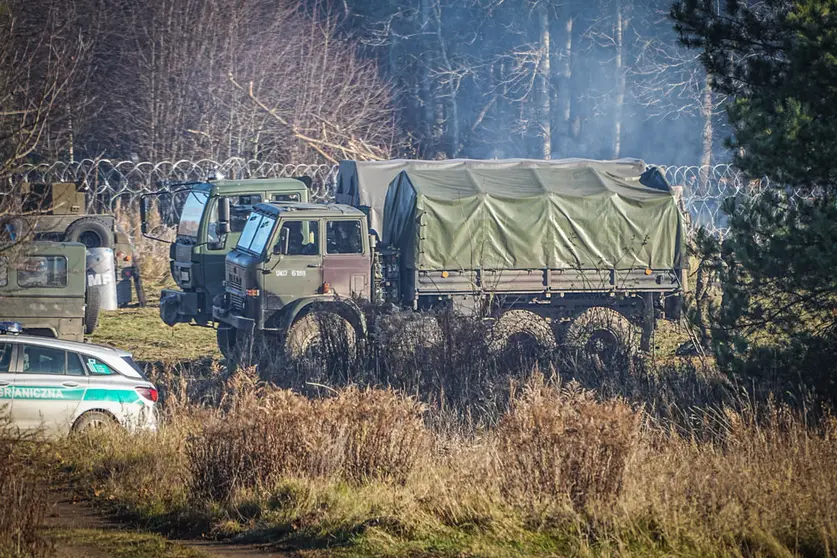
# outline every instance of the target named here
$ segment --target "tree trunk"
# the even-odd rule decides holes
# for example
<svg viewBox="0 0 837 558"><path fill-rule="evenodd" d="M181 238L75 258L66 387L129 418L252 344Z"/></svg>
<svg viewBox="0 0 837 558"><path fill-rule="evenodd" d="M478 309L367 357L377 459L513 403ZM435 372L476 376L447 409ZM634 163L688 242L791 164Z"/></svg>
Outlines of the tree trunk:
<svg viewBox="0 0 837 558"><path fill-rule="evenodd" d="M551 125L551 104L549 88L550 72L550 25L548 9L546 2L542 0L538 5L541 53L539 57L538 76L539 115L539 134L542 139L541 148L542 159L550 159L552 152Z"/></svg>
<svg viewBox="0 0 837 558"><path fill-rule="evenodd" d="M444 36L442 24L442 8L439 0L435 0L434 10L436 21L436 31L442 63L449 74L448 89L448 105L447 109L448 115L446 128L448 139L448 155L453 158L457 157L460 151L460 134L459 111L457 96L459 84L453 80L453 66L450 61L448 54L447 44Z"/></svg>
<svg viewBox="0 0 837 558"><path fill-rule="evenodd" d="M712 79L711 74L707 73L703 95L701 110L701 114L703 118L702 143L702 147L699 177L699 192L702 196L707 193L709 188L709 179L713 145L713 124L712 120L713 112L713 101L711 81Z"/></svg>
<svg viewBox="0 0 837 558"><path fill-rule="evenodd" d="M560 127L559 132L559 156L567 158L571 134L571 98L570 85L572 77L572 35L574 19L571 15L567 13L564 29L565 36L561 50L561 68L559 76L558 107Z"/></svg>
<svg viewBox="0 0 837 558"><path fill-rule="evenodd" d="M421 42L423 46L420 56L420 100L424 122L423 127L425 131L424 146L426 151L435 147L434 137L437 117L435 109L436 105L433 98L431 68L432 57L428 39L424 38ZM432 11L431 0L420 0L420 33L427 34L431 28Z"/></svg>
<svg viewBox="0 0 837 558"><path fill-rule="evenodd" d="M615 65L615 76L616 90L614 102L613 139L612 157L615 159L620 157L621 153L622 129L622 124L626 86L626 80L624 66L624 29L627 21L624 17L622 3L618 0L617 7L615 33L615 46L616 50Z"/></svg>

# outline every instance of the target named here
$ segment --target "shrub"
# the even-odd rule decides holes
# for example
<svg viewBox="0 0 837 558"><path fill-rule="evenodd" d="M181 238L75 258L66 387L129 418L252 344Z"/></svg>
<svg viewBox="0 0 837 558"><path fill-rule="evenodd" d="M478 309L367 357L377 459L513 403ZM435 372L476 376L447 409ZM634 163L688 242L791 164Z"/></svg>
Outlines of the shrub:
<svg viewBox="0 0 837 558"><path fill-rule="evenodd" d="M211 421L196 435L190 439L187 448L194 495L226 503L239 489L268 488L286 476L303 477L336 477L356 484L372 479L387 479L403 483L429 445L429 435L422 422L422 406L411 399L389 390L347 388L331 399L309 399L289 391L260 385L239 393L230 404L226 414Z"/></svg>
<svg viewBox="0 0 837 558"><path fill-rule="evenodd" d="M514 398L507 414L502 417L496 432L497 440L499 473L504 491L511 499L534 505L546 501L568 497L576 508L582 508L592 499L612 500L620 493L626 462L638 436L639 415L621 400L596 401L593 394L572 384L564 388L548 386L541 375L536 375L528 382L520 396Z"/></svg>

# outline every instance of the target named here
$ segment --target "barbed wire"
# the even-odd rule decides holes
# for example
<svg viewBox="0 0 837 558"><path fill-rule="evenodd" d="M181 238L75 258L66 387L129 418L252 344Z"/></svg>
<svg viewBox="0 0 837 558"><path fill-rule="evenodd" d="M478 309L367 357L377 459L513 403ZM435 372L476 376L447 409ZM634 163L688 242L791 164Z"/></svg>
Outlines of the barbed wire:
<svg viewBox="0 0 837 558"><path fill-rule="evenodd" d="M329 164L298 164L274 163L233 157L222 162L208 159L151 162L86 159L75 162L57 162L23 166L16 174L15 179L34 183L71 182L85 184L90 190L91 210L103 211L114 210L119 204L134 204L142 194L156 192L172 181L194 181L205 180L215 171L230 179L299 177L303 175L312 179L311 199L316 202L333 201L338 166ZM766 178L751 180L733 166L725 164L706 166L661 166L668 181L673 185L682 187L684 203L691 216L691 227L704 226L710 233L723 237L728 229L727 217L722 208L723 201L730 196L756 195L770 183Z"/></svg>

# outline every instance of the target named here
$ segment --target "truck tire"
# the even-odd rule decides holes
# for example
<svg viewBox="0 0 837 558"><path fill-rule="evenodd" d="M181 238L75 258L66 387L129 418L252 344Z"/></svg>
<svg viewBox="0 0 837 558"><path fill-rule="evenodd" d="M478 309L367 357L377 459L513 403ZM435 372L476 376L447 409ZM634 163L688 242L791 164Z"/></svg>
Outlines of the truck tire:
<svg viewBox="0 0 837 558"><path fill-rule="evenodd" d="M84 320L84 331L86 335L91 335L95 330L98 324L101 304L101 294L97 288L90 288L88 287L85 307Z"/></svg>
<svg viewBox="0 0 837 558"><path fill-rule="evenodd" d="M349 354L340 355L353 361L356 354L357 340L357 335L354 328L348 320L336 313L323 311L314 311L306 314L296 320L292 325L286 337L284 347L286 355L293 360L308 359L327 360L338 355L338 350Z"/></svg>
<svg viewBox="0 0 837 558"><path fill-rule="evenodd" d="M220 351L229 364L234 362L237 364L236 350L237 336L237 330L231 326L224 324L218 326L216 333L217 343Z"/></svg>
<svg viewBox="0 0 837 558"><path fill-rule="evenodd" d="M376 336L379 344L389 350L392 354L404 358L420 350L431 350L442 345L444 340L444 333L438 321L431 315L425 315L412 312L398 312L393 314L385 314L378 317L376 324Z"/></svg>
<svg viewBox="0 0 837 558"><path fill-rule="evenodd" d="M79 242L83 244L88 248L113 248L113 235L108 222L102 219L94 217L89 217L74 221L66 230L65 235L66 241L73 242Z"/></svg>
<svg viewBox="0 0 837 558"><path fill-rule="evenodd" d="M555 336L549 323L542 316L527 310L514 309L505 311L495 323L492 329L492 335L489 346L493 353L500 353L515 344L532 344L539 349L551 350L556 346Z"/></svg>
<svg viewBox="0 0 837 558"><path fill-rule="evenodd" d="M600 307L594 307L586 310L574 319L568 328L564 340L565 346L607 359L615 357L632 355L637 351L639 339L635 328L625 316L612 308Z"/></svg>

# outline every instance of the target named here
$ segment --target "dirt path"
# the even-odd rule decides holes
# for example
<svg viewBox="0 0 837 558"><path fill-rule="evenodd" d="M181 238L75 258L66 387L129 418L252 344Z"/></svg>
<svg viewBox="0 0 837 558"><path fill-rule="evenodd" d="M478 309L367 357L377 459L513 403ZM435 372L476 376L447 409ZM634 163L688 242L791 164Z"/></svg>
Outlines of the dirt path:
<svg viewBox="0 0 837 558"><path fill-rule="evenodd" d="M65 492L53 492L45 521L46 536L54 541L56 558L109 558L114 555L141 558L145 556L170 556L178 558L281 558L302 557L302 552L269 550L263 546L228 544L213 541L167 540L154 534L142 532L103 516L90 504L85 502L74 502L70 494ZM123 547L127 547L130 551L123 552ZM118 553L111 549L119 547Z"/></svg>

